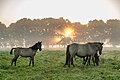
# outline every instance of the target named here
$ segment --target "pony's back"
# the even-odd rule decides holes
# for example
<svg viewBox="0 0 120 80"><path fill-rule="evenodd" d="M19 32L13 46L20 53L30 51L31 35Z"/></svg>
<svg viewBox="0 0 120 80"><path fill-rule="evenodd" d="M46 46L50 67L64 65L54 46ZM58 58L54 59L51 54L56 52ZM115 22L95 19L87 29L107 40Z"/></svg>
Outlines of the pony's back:
<svg viewBox="0 0 120 80"><path fill-rule="evenodd" d="M75 55L77 52L77 55L82 56L80 57L90 55L94 53L96 53L97 47L93 44L87 44L89 43L85 44L81 44L73 43L69 45L69 50L70 54Z"/></svg>

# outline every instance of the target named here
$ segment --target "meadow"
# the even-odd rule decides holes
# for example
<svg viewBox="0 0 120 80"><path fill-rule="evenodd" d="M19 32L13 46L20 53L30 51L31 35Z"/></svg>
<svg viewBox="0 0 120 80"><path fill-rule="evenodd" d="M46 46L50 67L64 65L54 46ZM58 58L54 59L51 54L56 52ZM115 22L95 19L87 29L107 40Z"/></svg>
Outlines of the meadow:
<svg viewBox="0 0 120 80"><path fill-rule="evenodd" d="M103 53L100 57L100 65L98 66L93 66L92 61L90 66L83 65L82 63L82 59L77 57L76 61L74 61L75 67L71 66L69 69L68 67L64 68L63 66L65 62L65 51L57 50L52 51L48 50L45 50L41 52L37 52L36 56L35 57L35 65L34 67L30 66L28 66L29 62L29 58L25 58L19 57L17 62L17 66L10 66L12 57L13 59L13 54L11 55L10 56L9 51L0 51L0 80L120 80L120 51L116 50L108 51L103 51Z"/></svg>

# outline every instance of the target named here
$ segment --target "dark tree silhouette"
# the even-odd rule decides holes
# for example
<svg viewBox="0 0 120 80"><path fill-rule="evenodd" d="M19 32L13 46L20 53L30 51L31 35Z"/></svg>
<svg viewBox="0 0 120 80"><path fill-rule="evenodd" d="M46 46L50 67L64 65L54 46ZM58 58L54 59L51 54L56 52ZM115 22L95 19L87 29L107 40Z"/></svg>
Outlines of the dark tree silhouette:
<svg viewBox="0 0 120 80"><path fill-rule="evenodd" d="M104 21L100 20L92 20L87 23L89 24L84 25L79 22L72 23L67 19L63 19L65 18L61 17L57 19L53 18L35 19L32 20L28 18L24 18L19 20L15 23L11 23L11 25L7 28L4 24L0 22L0 42L1 40L0 46L1 44L1 43L5 45L8 43L13 46L17 44L22 46L24 45L23 43L24 41L27 45L31 44L30 45L34 44L34 42L39 41L43 41L44 45L46 45L54 43L55 42L52 42L55 36L57 36L63 38L64 35L61 34L57 31L61 31L61 32L67 27L72 27L74 30L74 35L72 41L74 42L81 42L98 41L104 41L109 40L111 44L116 45L118 45L120 42L120 36L119 38L120 32L120 20L115 20L117 19L107 20L106 24ZM61 40L61 42L65 44L70 44L66 41L69 39L70 43L71 41L68 37Z"/></svg>

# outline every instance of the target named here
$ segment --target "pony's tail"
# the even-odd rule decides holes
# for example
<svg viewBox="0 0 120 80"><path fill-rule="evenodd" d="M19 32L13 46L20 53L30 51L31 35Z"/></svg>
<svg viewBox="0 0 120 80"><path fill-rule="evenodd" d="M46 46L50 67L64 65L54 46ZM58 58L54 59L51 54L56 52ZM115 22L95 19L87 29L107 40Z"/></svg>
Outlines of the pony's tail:
<svg viewBox="0 0 120 80"><path fill-rule="evenodd" d="M13 50L14 49L16 48L12 48L10 52L11 55Z"/></svg>
<svg viewBox="0 0 120 80"><path fill-rule="evenodd" d="M68 61L70 57L69 48L70 45L68 45L66 51L66 61L64 67L67 65L68 65Z"/></svg>
<svg viewBox="0 0 120 80"><path fill-rule="evenodd" d="M66 55L67 55L71 54L69 53L69 49L70 45L67 46Z"/></svg>

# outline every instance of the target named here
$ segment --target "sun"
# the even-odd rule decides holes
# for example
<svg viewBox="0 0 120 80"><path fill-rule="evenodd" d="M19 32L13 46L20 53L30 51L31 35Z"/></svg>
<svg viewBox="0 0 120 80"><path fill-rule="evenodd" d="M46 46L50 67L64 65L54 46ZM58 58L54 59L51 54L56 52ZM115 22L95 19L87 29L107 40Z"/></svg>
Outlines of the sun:
<svg viewBox="0 0 120 80"><path fill-rule="evenodd" d="M66 27L62 30L56 30L56 34L60 34L61 35L57 37L54 39L57 43L58 42L64 38L70 37L69 38L73 39L75 35L75 31L73 27L74 26L69 26L71 25L67 26L64 26Z"/></svg>
<svg viewBox="0 0 120 80"><path fill-rule="evenodd" d="M72 37L74 32L75 31L71 28L66 28L64 31L64 36L67 37Z"/></svg>

